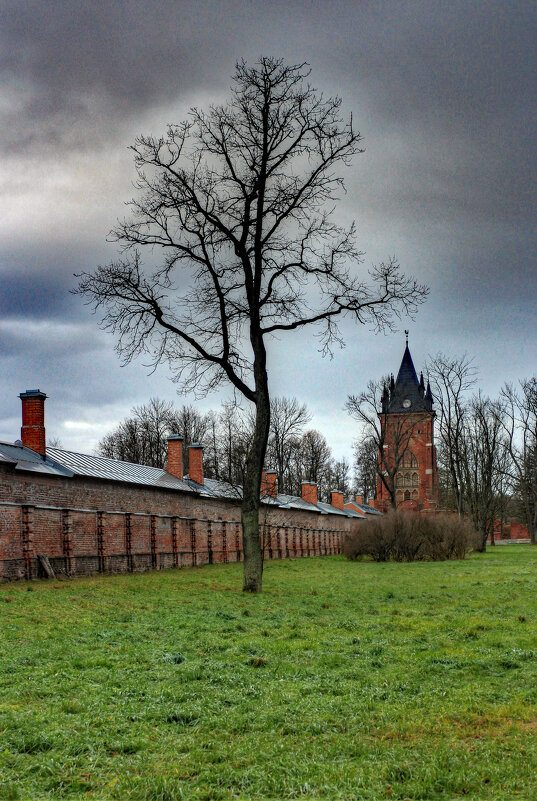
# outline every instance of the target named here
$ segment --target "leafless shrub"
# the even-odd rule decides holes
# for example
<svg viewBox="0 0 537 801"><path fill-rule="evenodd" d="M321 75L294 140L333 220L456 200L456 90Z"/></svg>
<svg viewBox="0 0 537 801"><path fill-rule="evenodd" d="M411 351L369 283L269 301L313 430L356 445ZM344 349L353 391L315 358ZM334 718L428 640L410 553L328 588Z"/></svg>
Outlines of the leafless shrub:
<svg viewBox="0 0 537 801"><path fill-rule="evenodd" d="M344 553L351 560L367 556L379 562L391 560L409 562L418 560L435 561L449 559L463 559L469 551L477 546L479 538L470 523L454 515L435 515L419 514L397 510L381 517L376 517L362 522L353 533L348 535L344 544Z"/></svg>

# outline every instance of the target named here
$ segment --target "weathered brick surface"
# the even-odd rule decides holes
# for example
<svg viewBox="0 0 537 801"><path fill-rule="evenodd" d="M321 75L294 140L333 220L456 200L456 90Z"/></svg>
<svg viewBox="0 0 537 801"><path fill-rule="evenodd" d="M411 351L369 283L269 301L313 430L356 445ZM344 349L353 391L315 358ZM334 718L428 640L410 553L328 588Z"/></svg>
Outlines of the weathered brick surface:
<svg viewBox="0 0 537 801"><path fill-rule="evenodd" d="M389 414L381 417L381 423L385 431L384 460L393 467L397 443L405 440L404 431L411 432L407 452L416 458L417 465L406 469L402 462L399 469L403 472L417 472L419 484L410 486L396 486L397 506L417 510L427 510L436 508L438 501L438 482L436 448L434 444L434 412L422 412L415 414ZM390 495L379 475L377 479L377 496L375 502L375 508L385 511L391 506ZM411 498L405 499L406 492Z"/></svg>
<svg viewBox="0 0 537 801"><path fill-rule="evenodd" d="M242 560L242 540L239 505L232 501L206 498L183 492L87 478L65 478L18 472L3 464L0 468L0 580L40 576L39 555L48 556L55 571L71 574L157 569ZM264 528L264 551L266 559L320 555L340 552L344 535L357 523L352 519L301 510L265 507L262 517Z"/></svg>

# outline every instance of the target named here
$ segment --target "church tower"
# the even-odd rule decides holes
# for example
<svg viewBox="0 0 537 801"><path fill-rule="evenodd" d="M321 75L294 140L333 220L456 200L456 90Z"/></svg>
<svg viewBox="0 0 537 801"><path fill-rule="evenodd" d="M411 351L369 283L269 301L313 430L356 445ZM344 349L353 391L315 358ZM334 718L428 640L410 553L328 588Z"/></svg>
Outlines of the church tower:
<svg viewBox="0 0 537 801"><path fill-rule="evenodd" d="M438 485L436 451L434 443L434 420L433 399L429 383L425 386L423 374L418 378L408 346L408 331L405 350L396 381L392 376L382 395L380 416L381 441L379 455L379 467L382 474L377 477L377 496L375 506L384 511L393 505L418 511L436 508L438 501Z"/></svg>

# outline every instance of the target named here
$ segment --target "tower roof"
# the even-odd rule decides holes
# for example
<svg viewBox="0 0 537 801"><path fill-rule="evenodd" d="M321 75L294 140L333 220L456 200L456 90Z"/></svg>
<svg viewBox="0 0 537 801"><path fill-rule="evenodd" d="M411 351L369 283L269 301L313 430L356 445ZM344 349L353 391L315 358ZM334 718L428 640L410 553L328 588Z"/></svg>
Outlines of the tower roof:
<svg viewBox="0 0 537 801"><path fill-rule="evenodd" d="M395 384L390 387L389 398L383 409L388 413L410 413L428 411L432 411L432 397L429 386L425 392L423 374L419 380L416 372L407 342Z"/></svg>

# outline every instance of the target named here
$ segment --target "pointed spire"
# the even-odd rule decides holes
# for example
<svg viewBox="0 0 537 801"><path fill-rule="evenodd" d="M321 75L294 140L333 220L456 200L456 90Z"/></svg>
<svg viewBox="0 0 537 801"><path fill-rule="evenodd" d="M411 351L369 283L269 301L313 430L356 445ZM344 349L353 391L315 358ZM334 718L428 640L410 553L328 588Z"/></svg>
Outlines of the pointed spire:
<svg viewBox="0 0 537 801"><path fill-rule="evenodd" d="M423 411L432 411L432 395L426 397L425 379L421 371L419 379L408 346L408 331L405 331L406 339L405 349L397 377L394 382L393 374L390 379L390 395L387 409L387 413L413 413Z"/></svg>
<svg viewBox="0 0 537 801"><path fill-rule="evenodd" d="M423 372L420 372L420 376L419 389L421 395L423 396L425 393L425 387L424 383Z"/></svg>

